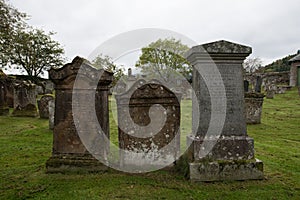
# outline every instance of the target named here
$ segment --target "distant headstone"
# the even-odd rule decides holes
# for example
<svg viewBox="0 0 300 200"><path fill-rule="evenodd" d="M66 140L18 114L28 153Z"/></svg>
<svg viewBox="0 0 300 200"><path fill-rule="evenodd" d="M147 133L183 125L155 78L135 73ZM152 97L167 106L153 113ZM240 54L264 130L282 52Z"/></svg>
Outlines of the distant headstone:
<svg viewBox="0 0 300 200"><path fill-rule="evenodd" d="M249 92L249 81L245 80L244 81L244 92Z"/></svg>
<svg viewBox="0 0 300 200"><path fill-rule="evenodd" d="M249 124L260 124L261 122L261 118L263 103L264 97L265 95L261 93L245 93L245 113L246 123Z"/></svg>
<svg viewBox="0 0 300 200"><path fill-rule="evenodd" d="M65 65L62 68L49 70L49 76L55 85L55 103L53 139L53 149L52 156L46 163L47 172L60 172L81 171L86 172L107 170L107 166L104 165L92 156L86 148L82 141L78 128L80 126L80 132L84 137L88 137L90 143L96 142L88 136L92 134L98 135L99 131L97 124L101 126L104 133L109 138L108 96L109 84L112 82L113 74L102 69L95 69L89 62L82 58L76 57L72 62ZM98 146L99 150L97 155L102 158L106 157L108 146ZM97 120L96 124L89 120L94 110ZM80 88L73 88L78 75ZM82 120L74 119L74 115L82 117ZM74 109L78 109L80 111L73 112ZM74 98L73 92L77 92ZM100 80L98 76L102 73Z"/></svg>
<svg viewBox="0 0 300 200"><path fill-rule="evenodd" d="M16 83L14 87L15 91L14 92L14 109L12 114L13 116L26 117L35 117L37 116L36 99L36 85L29 82L24 81L20 83Z"/></svg>
<svg viewBox="0 0 300 200"><path fill-rule="evenodd" d="M38 104L38 106L40 118L43 118L48 119L49 117L49 106L48 102L54 99L55 98L51 95L45 95L40 98L41 99L37 102Z"/></svg>
<svg viewBox="0 0 300 200"><path fill-rule="evenodd" d="M148 165L165 166L165 163L172 164L175 159L179 157L180 145L180 101L181 95L172 92L157 80L146 81L142 79L136 82L126 93L116 96L118 112L119 136L119 145L121 149L127 152L132 152L132 154L120 154L123 167L129 167L132 169L137 165L146 157L150 155L154 157L163 158L161 162L151 163Z"/></svg>
<svg viewBox="0 0 300 200"><path fill-rule="evenodd" d="M193 100L193 135L189 136L188 140L190 144L189 163L189 173L191 181L209 181L232 180L263 179L263 163L254 157L254 140L247 135L246 124L244 109L244 94L242 68L242 64L244 60L252 51L251 47L244 46L226 41L219 41L193 47L187 54L187 58L193 67L193 86L196 95ZM221 108L216 102L226 102L225 110ZM226 96L221 96L223 88L220 80L224 83ZM222 77L218 79L218 73L211 69L215 67ZM222 122L222 115L225 119L224 126L219 127ZM207 71L207 74L200 74L199 71ZM207 85L210 82L210 92ZM212 114L214 114L214 118L212 120ZM199 106L199 112L196 110ZM210 135L206 135L209 131Z"/></svg>
<svg viewBox="0 0 300 200"><path fill-rule="evenodd" d="M262 81L262 77L261 76L257 76L256 78L255 91L256 93L260 93L261 91Z"/></svg>

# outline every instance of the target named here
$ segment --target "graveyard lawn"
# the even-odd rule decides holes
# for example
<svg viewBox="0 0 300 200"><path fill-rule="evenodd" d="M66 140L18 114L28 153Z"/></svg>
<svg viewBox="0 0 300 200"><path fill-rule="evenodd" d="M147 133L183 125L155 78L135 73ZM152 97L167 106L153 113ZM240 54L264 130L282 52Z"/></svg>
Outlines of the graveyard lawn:
<svg viewBox="0 0 300 200"><path fill-rule="evenodd" d="M162 171L144 174L125 174L111 170L105 173L93 174L45 174L45 162L51 155L52 149L52 133L48 129L48 120L33 118L11 117L0 117L0 199L24 199L28 198L37 199L299 199L300 193L300 153L299 149L300 141L300 99L295 88L287 93L276 95L274 99L265 99L263 107L262 124L248 126L248 133L255 141L256 157L264 161L265 180L259 181L218 182L210 183L192 183L186 180L180 175L173 172L166 172ZM182 108L192 105L190 101L184 100ZM117 129L113 128L111 132L112 138L116 138ZM182 118L191 116L183 113Z"/></svg>

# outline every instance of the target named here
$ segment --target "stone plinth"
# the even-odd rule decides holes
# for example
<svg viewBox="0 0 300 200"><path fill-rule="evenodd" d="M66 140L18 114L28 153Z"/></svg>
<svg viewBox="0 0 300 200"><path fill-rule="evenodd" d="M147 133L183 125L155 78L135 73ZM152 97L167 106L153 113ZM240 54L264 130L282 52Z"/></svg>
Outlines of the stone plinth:
<svg viewBox="0 0 300 200"><path fill-rule="evenodd" d="M36 105L36 90L35 92L36 85L29 82L23 82L15 84L14 89L14 109L12 114L13 116L22 117L35 117L38 115Z"/></svg>
<svg viewBox="0 0 300 200"><path fill-rule="evenodd" d="M140 164L142 159L149 156L157 157L162 161L157 163L150 163L150 165L164 166L172 164L179 155L180 149L180 101L181 95L174 93L158 81L156 80L152 80L148 82L144 80L138 80L127 92L116 96L118 112L119 140L120 154L122 165L135 167ZM129 152L128 154L122 154L124 151ZM140 159L135 156L139 153Z"/></svg>
<svg viewBox="0 0 300 200"><path fill-rule="evenodd" d="M261 122L261 118L263 102L265 95L260 93L245 93L245 111L246 123L249 124L260 124Z"/></svg>
<svg viewBox="0 0 300 200"><path fill-rule="evenodd" d="M246 127L244 99L244 92L242 68L242 64L244 60L252 51L251 47L244 46L226 41L219 41L193 47L187 54L187 58L193 67L193 86L196 96L193 97L193 135L188 137L188 141L191 145L188 152L190 175L191 181L210 181L233 180L263 179L263 166L261 161L255 159L254 152L254 142L252 138L248 137Z"/></svg>
<svg viewBox="0 0 300 200"><path fill-rule="evenodd" d="M94 134L98 134L95 124L82 124L80 120L75 122L73 109L76 108L77 115L81 115L84 119L88 119L94 111L96 115L97 121L96 123L100 125L103 131L109 139L108 95L109 85L111 83L113 74L103 70L103 69L98 70L92 67L84 58L76 57L72 62L63 66L62 68L49 70L49 77L55 85L55 111L53 137L53 149L52 156L46 163L47 172L60 172L81 171L85 172L90 171L88 167L91 167L92 171L102 171L107 168L90 154L85 145L84 145L78 132L78 126L87 132L80 132L85 135ZM98 146L101 151L99 154L100 157L106 157L107 150L108 146ZM78 78L80 88L73 88L75 83L76 77ZM77 96L73 97L73 92L75 92ZM79 104L78 99L82 99ZM89 130L89 126L94 128ZM76 98L76 102L72 101Z"/></svg>

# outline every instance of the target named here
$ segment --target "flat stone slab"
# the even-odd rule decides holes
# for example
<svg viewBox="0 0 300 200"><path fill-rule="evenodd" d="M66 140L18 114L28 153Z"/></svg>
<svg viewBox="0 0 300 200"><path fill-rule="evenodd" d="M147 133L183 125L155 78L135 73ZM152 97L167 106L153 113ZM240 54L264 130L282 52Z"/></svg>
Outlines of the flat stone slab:
<svg viewBox="0 0 300 200"><path fill-rule="evenodd" d="M264 179L263 170L263 162L257 159L249 160L225 161L203 162L195 162L189 164L190 176L190 180L195 182L198 181L204 182L221 181L244 180L259 180Z"/></svg>

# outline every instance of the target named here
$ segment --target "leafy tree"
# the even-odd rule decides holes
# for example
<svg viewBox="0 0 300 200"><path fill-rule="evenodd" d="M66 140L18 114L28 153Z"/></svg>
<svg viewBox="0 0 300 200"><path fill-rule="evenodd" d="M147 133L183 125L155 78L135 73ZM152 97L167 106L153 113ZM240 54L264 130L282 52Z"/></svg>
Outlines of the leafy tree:
<svg viewBox="0 0 300 200"><path fill-rule="evenodd" d="M186 45L182 44L180 40L177 40L173 38L168 39L163 39L165 40L160 39L150 44L146 47L142 49L142 53L137 62L136 67L141 69L141 72L145 74L151 78L158 75L160 79L167 83L171 83L179 77L175 72L182 74L185 78L189 79L191 75L191 69L187 60L183 56L190 48Z"/></svg>
<svg viewBox="0 0 300 200"><path fill-rule="evenodd" d="M58 42L54 41L51 37L54 33L51 32L47 34L43 30L30 28L24 29L19 28L16 32L14 36L14 42L11 44L12 48L11 52L9 56L9 67L20 69L27 72L34 82L35 78L44 73L44 71L49 69L52 67L58 67L62 65L64 61L63 55L64 51Z"/></svg>
<svg viewBox="0 0 300 200"><path fill-rule="evenodd" d="M254 58L248 58L244 61L243 65L244 69L247 73L254 73L254 72L262 67L262 60L260 58L256 57Z"/></svg>
<svg viewBox="0 0 300 200"><path fill-rule="evenodd" d="M97 56L92 62L94 66L100 69L103 69L114 73L114 79L112 83L112 86L114 86L123 75L124 77L124 69L122 67L118 67L115 65L110 57L106 55L104 56L101 54Z"/></svg>
<svg viewBox="0 0 300 200"><path fill-rule="evenodd" d="M19 12L19 11L10 5L4 0L0 0L0 65L5 66L9 60L9 56L11 53L12 48L13 48L11 44L14 42L14 34L15 36L17 30L26 26L26 25L24 21L26 19L27 15L24 13Z"/></svg>

